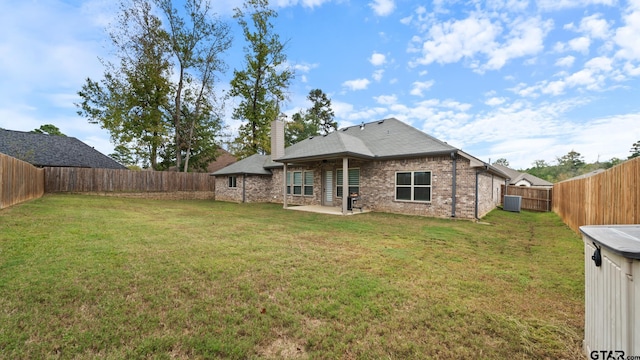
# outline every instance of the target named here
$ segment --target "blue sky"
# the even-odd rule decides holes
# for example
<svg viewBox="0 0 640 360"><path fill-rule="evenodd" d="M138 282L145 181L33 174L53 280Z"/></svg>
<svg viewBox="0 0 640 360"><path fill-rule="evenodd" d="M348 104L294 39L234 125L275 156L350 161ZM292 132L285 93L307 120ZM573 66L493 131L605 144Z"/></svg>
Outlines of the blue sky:
<svg viewBox="0 0 640 360"><path fill-rule="evenodd" d="M320 88L330 97L340 128L393 116L485 161L506 158L514 168L529 168L535 159L553 162L573 149L583 155L586 162L605 161L615 157L626 159L632 144L640 139L640 1L588 0L490 0L486 1L340 0L271 0L271 4L279 13L274 27L287 44L288 63L297 71L284 110L290 115L309 106L305 98L311 89ZM0 5L0 128L29 131L49 122L106 154L113 152L108 133L77 115L74 103L85 78L100 79L103 69L97 57L109 57L109 44L104 28L113 20L117 7L112 0L1 0ZM238 0L213 1L217 14L234 25L234 46L225 57L230 70L220 78L219 89L227 89L233 68L242 68L243 36L231 17L233 8L243 4ZM225 120L232 131L240 125L229 117ZM229 113L234 104L233 100L226 105Z"/></svg>

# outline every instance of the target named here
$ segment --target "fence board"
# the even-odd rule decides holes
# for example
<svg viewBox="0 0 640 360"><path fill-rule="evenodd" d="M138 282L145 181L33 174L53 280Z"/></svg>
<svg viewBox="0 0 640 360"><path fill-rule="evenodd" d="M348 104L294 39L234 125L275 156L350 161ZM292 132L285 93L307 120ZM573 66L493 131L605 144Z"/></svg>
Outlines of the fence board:
<svg viewBox="0 0 640 360"><path fill-rule="evenodd" d="M90 192L94 193L125 192L136 192L140 193L153 192L213 192L215 185L213 177L205 173L190 173L147 171L137 171L113 169L76 168L46 167L45 172L45 192Z"/></svg>
<svg viewBox="0 0 640 360"><path fill-rule="evenodd" d="M28 163L0 153L0 209L43 196L44 192L44 170L39 169Z"/></svg>
<svg viewBox="0 0 640 360"><path fill-rule="evenodd" d="M504 195L515 195L522 196L521 209L525 210L540 211L546 212L547 211L551 211L553 198L553 189L549 188L540 188L516 186L510 185L506 188L503 184L501 187L501 201L504 206Z"/></svg>
<svg viewBox="0 0 640 360"><path fill-rule="evenodd" d="M554 194L553 209L574 231L578 232L580 226L591 225L640 224L640 158L635 158L598 174L585 178L564 181L554 185Z"/></svg>

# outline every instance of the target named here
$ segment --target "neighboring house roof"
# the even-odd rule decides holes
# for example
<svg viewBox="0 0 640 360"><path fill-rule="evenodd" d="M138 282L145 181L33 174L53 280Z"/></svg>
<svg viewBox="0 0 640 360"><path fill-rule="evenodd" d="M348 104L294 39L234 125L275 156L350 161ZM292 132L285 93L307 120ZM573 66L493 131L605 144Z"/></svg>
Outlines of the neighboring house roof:
<svg viewBox="0 0 640 360"><path fill-rule="evenodd" d="M232 155L232 154L225 150L220 148L216 157L216 160L210 163L207 168L207 172L211 173L219 170L227 166L236 162L237 161L236 157Z"/></svg>
<svg viewBox="0 0 640 360"><path fill-rule="evenodd" d="M323 136L311 137L293 145L285 150L285 156L274 160L279 162L306 161L317 159L338 158L345 156L368 159L383 158L400 158L412 156L448 154L458 149L394 118L390 118L374 122L344 128Z"/></svg>
<svg viewBox="0 0 640 360"><path fill-rule="evenodd" d="M494 167L502 171L508 175L510 179L509 181L509 185L516 185L524 181L530 184L530 186L541 186L548 187L553 186L553 183L547 181L530 174L517 171L505 166L497 164L493 164Z"/></svg>
<svg viewBox="0 0 640 360"><path fill-rule="evenodd" d="M587 173L570 178L563 181L568 181L586 178L593 176L605 171L605 169L597 169Z"/></svg>
<svg viewBox="0 0 640 360"><path fill-rule="evenodd" d="M24 132L0 129L0 152L27 162L35 166L44 167L73 167L96 168L128 169L109 157L103 154L79 140L72 137Z"/></svg>
<svg viewBox="0 0 640 360"><path fill-rule="evenodd" d="M237 158L227 151L221 148L218 148L217 153L216 159L208 164L206 170L202 171L198 169L196 172L209 173L215 172L227 166L236 162ZM173 172L177 171L176 166L172 166L165 170L166 171Z"/></svg>

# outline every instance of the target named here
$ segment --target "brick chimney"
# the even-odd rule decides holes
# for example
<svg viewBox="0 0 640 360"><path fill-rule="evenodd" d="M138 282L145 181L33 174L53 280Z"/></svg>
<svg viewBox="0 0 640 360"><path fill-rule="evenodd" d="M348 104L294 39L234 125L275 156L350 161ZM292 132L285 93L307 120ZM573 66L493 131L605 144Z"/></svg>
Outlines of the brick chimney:
<svg viewBox="0 0 640 360"><path fill-rule="evenodd" d="M277 159L285 155L284 136L284 127L285 125L284 121L278 120L277 119L271 122L271 156L272 160Z"/></svg>

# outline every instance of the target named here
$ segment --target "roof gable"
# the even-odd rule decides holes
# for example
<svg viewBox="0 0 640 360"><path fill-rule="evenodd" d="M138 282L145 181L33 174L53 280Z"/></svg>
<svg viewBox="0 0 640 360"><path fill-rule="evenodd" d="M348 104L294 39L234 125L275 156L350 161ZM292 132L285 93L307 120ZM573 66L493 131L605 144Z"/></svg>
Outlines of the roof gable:
<svg viewBox="0 0 640 360"><path fill-rule="evenodd" d="M509 177L504 172L460 150L394 118L390 118L357 126L353 126L338 130L326 135L310 137L285 149L285 155L277 159L272 159L270 155L262 155L256 154L226 167L211 174L216 176L221 175L249 174L258 175L271 175L270 169L283 167L282 163L312 161L346 157L366 159L391 159L424 156L434 156L456 154L468 160L472 168L482 168L491 173L505 178Z"/></svg>
<svg viewBox="0 0 640 360"><path fill-rule="evenodd" d="M127 169L126 167L91 147L74 137L61 136L44 134L24 132L0 129L0 152L41 167L74 167L97 168Z"/></svg>
<svg viewBox="0 0 640 360"><path fill-rule="evenodd" d="M285 156L273 160L278 161L307 160L315 158L337 157L347 155L365 158L388 158L424 155L431 155L449 153L458 149L394 118L390 118L378 121L341 129L324 136L311 137L285 149Z"/></svg>
<svg viewBox="0 0 640 360"><path fill-rule="evenodd" d="M249 175L271 175L272 173L268 168L271 162L271 156L269 155L255 154L246 158L236 162L213 173L211 175L217 176L222 175L248 174Z"/></svg>
<svg viewBox="0 0 640 360"><path fill-rule="evenodd" d="M505 166L497 164L492 165L507 174L510 178L509 184L514 185L522 181L526 181L533 186L553 186L553 183L547 181L530 174L526 173L522 173Z"/></svg>

